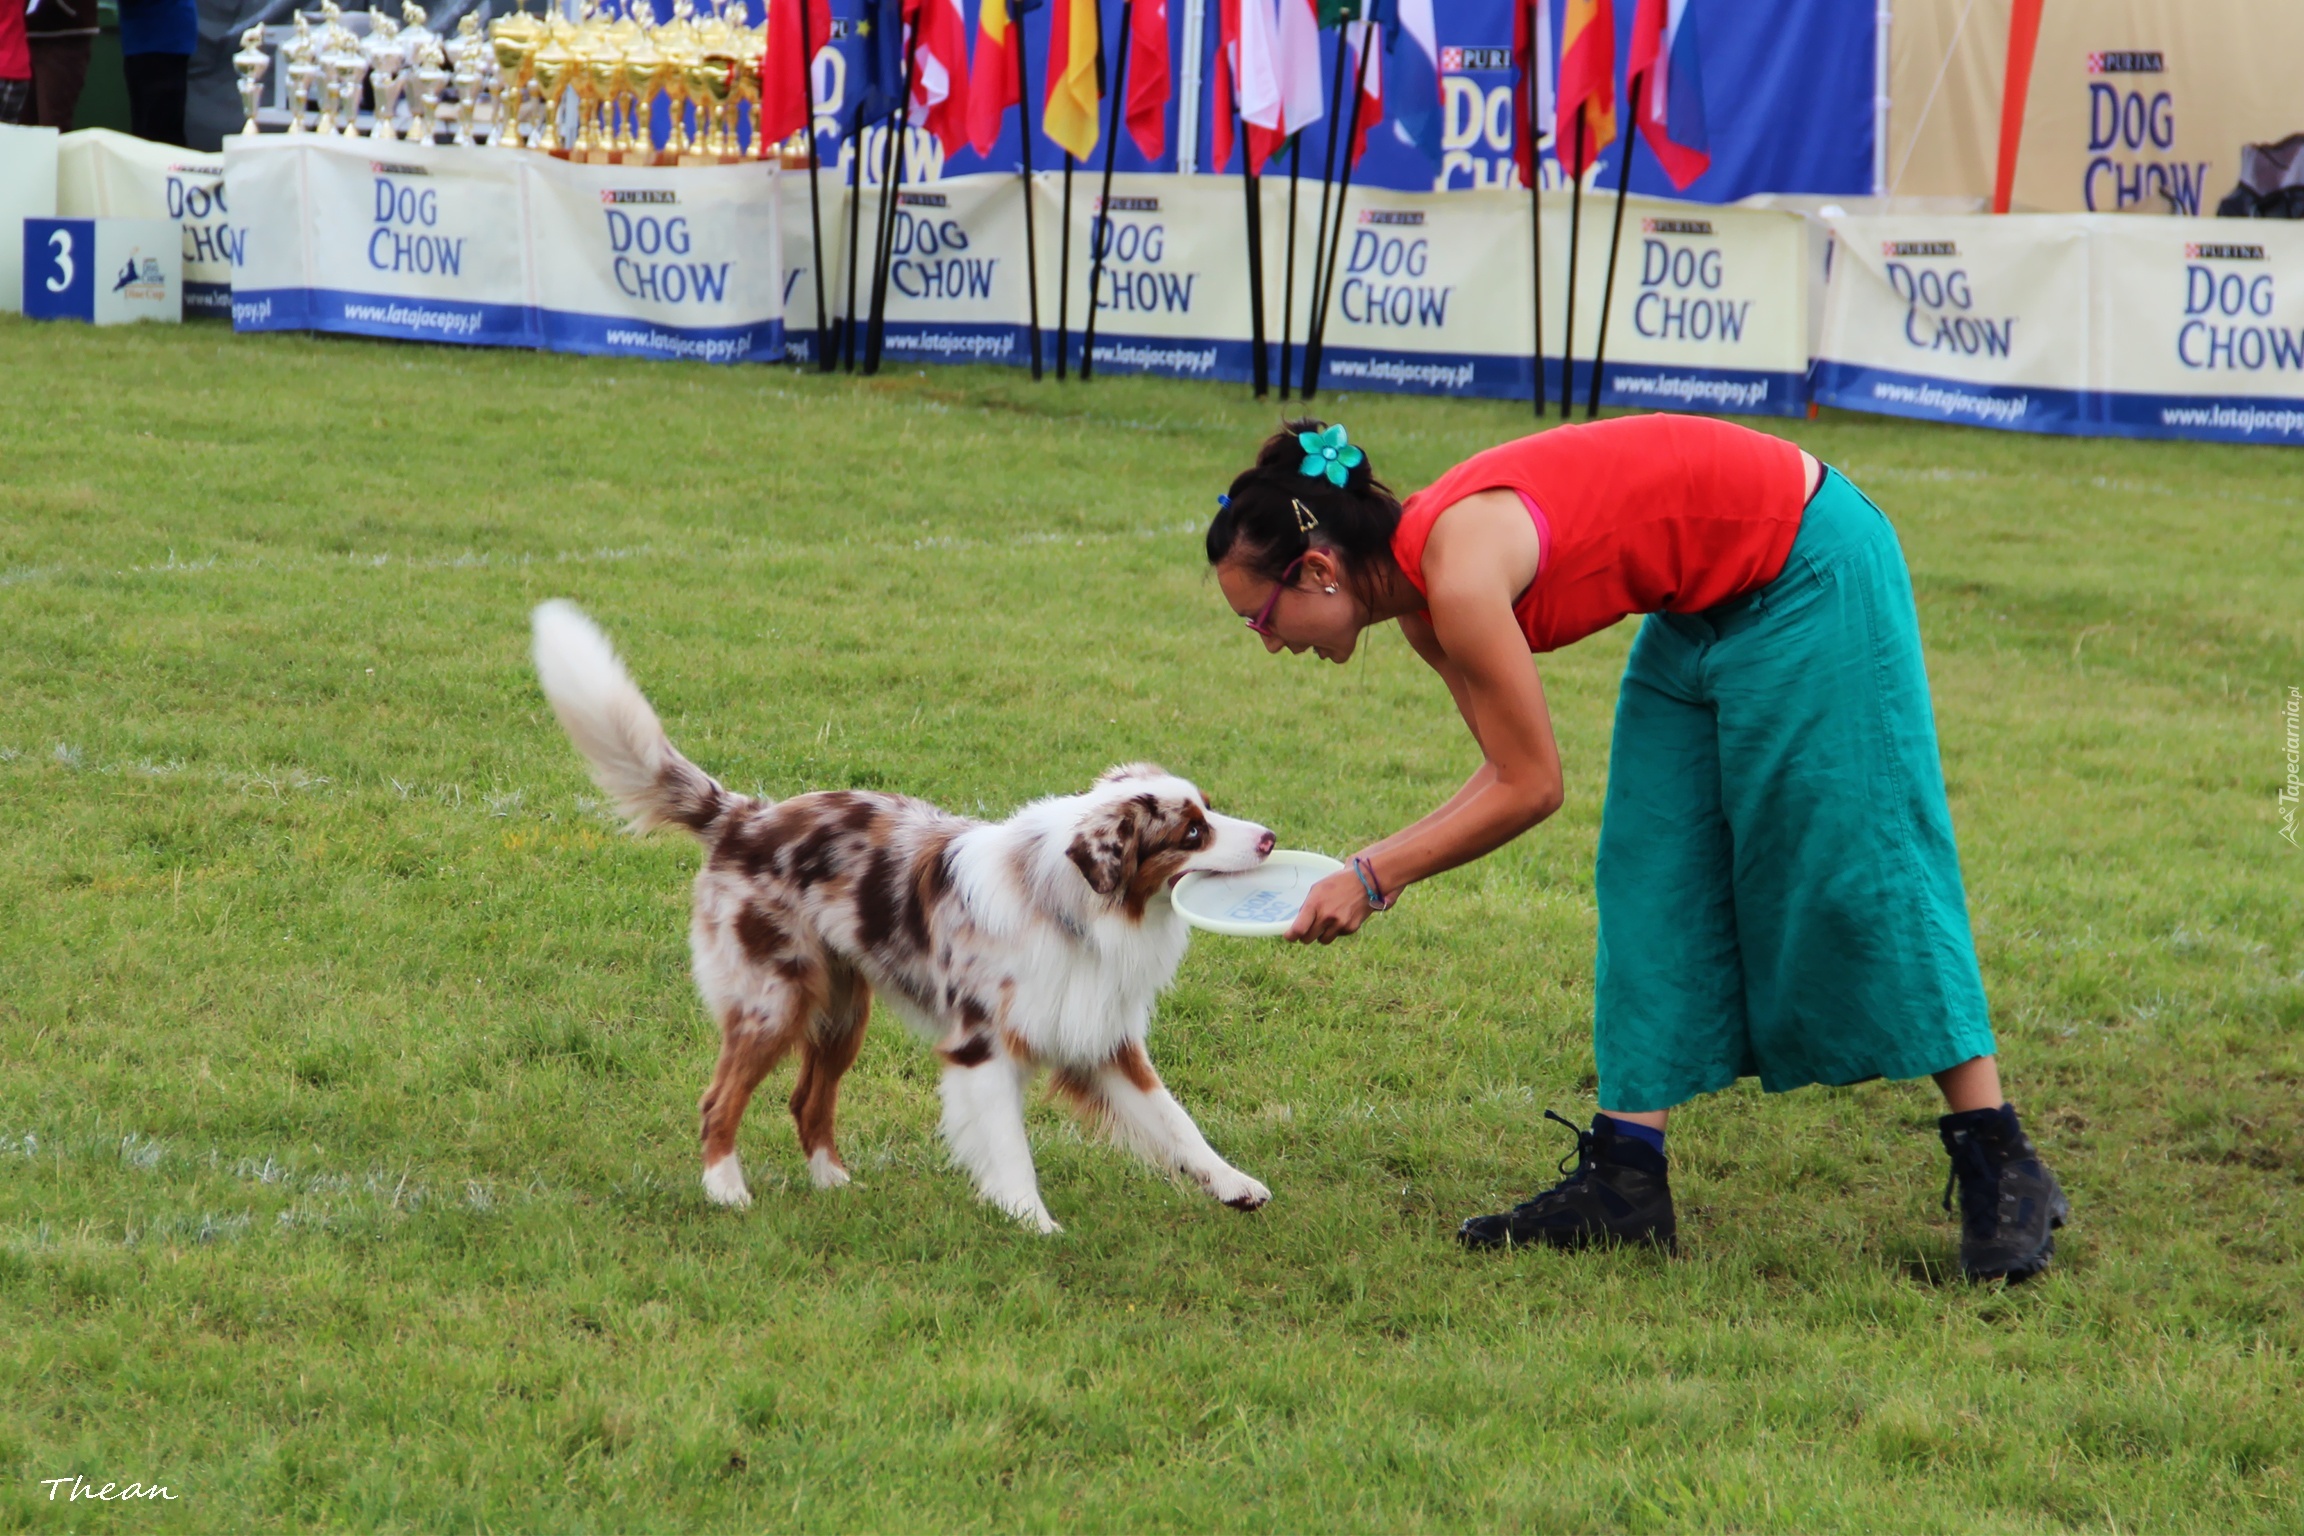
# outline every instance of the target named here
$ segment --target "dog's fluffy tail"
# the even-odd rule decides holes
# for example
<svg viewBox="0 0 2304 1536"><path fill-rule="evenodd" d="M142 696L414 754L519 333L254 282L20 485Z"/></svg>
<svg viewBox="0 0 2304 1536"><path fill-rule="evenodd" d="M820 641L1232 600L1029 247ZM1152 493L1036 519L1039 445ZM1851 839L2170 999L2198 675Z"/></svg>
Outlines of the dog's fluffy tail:
<svg viewBox="0 0 2304 1536"><path fill-rule="evenodd" d="M635 830L677 825L699 835L737 798L671 746L654 711L632 681L604 633L570 601L555 600L540 605L533 613L533 657L543 689L566 732L589 763L594 781L614 799Z"/></svg>

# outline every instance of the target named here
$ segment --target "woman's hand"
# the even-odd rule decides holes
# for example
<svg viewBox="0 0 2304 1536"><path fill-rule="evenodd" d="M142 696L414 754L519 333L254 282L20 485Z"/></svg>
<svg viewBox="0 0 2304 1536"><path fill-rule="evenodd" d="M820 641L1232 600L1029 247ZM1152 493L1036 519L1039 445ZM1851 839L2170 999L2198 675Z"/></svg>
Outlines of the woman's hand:
<svg viewBox="0 0 2304 1536"><path fill-rule="evenodd" d="M1354 933L1374 910L1369 906L1365 890L1354 873L1347 869L1326 877L1314 885L1285 938L1295 942L1328 944L1336 938Z"/></svg>

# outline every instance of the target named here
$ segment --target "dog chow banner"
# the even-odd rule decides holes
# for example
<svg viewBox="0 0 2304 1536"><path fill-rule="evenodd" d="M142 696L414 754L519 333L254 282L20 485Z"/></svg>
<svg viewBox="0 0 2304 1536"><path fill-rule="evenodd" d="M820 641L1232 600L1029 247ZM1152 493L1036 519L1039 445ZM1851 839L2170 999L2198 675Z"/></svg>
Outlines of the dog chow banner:
<svg viewBox="0 0 2304 1536"><path fill-rule="evenodd" d="M547 349L589 354L714 361L781 360L784 354L784 302L780 278L778 171L769 163L689 168L654 168L578 165L535 153L511 156L525 176L526 240L534 286L535 323Z"/></svg>
<svg viewBox="0 0 2304 1536"><path fill-rule="evenodd" d="M2093 380L2092 415L2098 429L2116 435L2304 445L2304 225L2282 220L2112 219L2091 221L2092 325L2089 350Z"/></svg>
<svg viewBox="0 0 2304 1536"><path fill-rule="evenodd" d="M889 231L883 355L892 361L1028 365L1030 306L1025 216L1026 187L1018 176L987 174L943 179L897 189L891 227L884 197L876 186L862 192L855 248L859 263L853 274L853 311L849 310L850 271L828 269L828 307L865 325L872 308L872 287L885 227ZM1043 220L1039 230L1039 256L1045 276L1055 258L1054 222ZM1043 297L1043 326L1054 325L1052 298ZM813 291L804 298L812 318ZM837 237L845 255L846 230Z"/></svg>
<svg viewBox="0 0 2304 1536"><path fill-rule="evenodd" d="M1822 333L1811 385L1818 402L1874 413L2041 432L2088 431L2089 235L2083 219L2045 216L1997 217L1855 217L1833 220Z"/></svg>
<svg viewBox="0 0 2304 1536"><path fill-rule="evenodd" d="M1076 177L1070 234L1071 256L1068 272L1048 257L1064 226L1060 176L1039 176L1044 244L1041 257L1043 323L1054 324L1059 293L1064 294L1072 360L1078 363L1094 283L1094 370L1245 382L1254 372L1245 196L1240 178L1162 175L1117 175L1106 205L1099 178ZM1283 177L1261 179L1264 237L1265 312L1275 354L1282 310L1286 203ZM1317 186L1310 197L1299 194L1300 262L1307 275ZM1308 281L1300 275L1294 296L1300 337L1309 303Z"/></svg>
<svg viewBox="0 0 2304 1536"><path fill-rule="evenodd" d="M1575 398L1584 399L1606 299L1607 332L1601 401L1662 409L1788 415L1805 408L1807 375L1805 231L1798 215L1633 199L1627 205L1612 291L1608 279L1610 204L1594 199L1578 231L1574 326L1568 327L1570 207L1566 196L1544 197L1541 226L1543 336L1547 398L1557 400L1564 383L1563 356L1573 347ZM1347 203L1327 308L1322 380L1326 387L1525 398L1533 389L1536 293L1528 196L1523 192L1416 194L1355 189ZM1299 293L1309 280L1308 228L1300 239Z"/></svg>
<svg viewBox="0 0 2304 1536"><path fill-rule="evenodd" d="M2280 221L2060 215L1963 218L1847 218L1834 221L1823 334L1813 377L1817 400L1857 410L2028 431L2304 444L2304 229Z"/></svg>
<svg viewBox="0 0 2304 1536"><path fill-rule="evenodd" d="M64 134L58 141L57 211L61 217L163 219L179 222L183 237L183 310L185 318L230 316L233 254L242 235L227 206L223 157L151 142L103 128Z"/></svg>
<svg viewBox="0 0 2304 1536"><path fill-rule="evenodd" d="M409 340L533 346L541 342L529 273L522 156L397 142L278 135L226 141L226 189L243 227L234 267L232 318L238 330L319 330Z"/></svg>

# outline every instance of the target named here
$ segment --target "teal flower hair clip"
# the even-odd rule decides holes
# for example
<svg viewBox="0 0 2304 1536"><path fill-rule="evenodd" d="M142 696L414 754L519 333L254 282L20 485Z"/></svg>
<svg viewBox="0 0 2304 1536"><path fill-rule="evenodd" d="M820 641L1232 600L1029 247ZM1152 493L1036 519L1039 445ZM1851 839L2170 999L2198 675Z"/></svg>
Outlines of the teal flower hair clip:
<svg viewBox="0 0 2304 1536"><path fill-rule="evenodd" d="M1299 472L1309 477L1326 479L1340 488L1346 484L1349 470L1360 465L1365 457L1363 450L1350 444L1344 426L1339 422L1318 433L1307 431L1298 433L1299 444L1306 453Z"/></svg>

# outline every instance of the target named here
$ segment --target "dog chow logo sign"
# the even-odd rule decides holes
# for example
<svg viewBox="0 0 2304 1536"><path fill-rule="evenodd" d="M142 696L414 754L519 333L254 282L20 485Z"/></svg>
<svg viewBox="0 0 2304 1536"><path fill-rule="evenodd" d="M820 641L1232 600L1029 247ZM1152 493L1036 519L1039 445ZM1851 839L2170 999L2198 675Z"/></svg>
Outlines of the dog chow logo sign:
<svg viewBox="0 0 2304 1536"><path fill-rule="evenodd" d="M2208 185L2210 162L2182 158L2178 151L2178 112L2175 94L2166 83L2167 57L2159 50L2099 50L2085 54L2087 105L2082 197L2088 211L2139 211L2198 216Z"/></svg>

